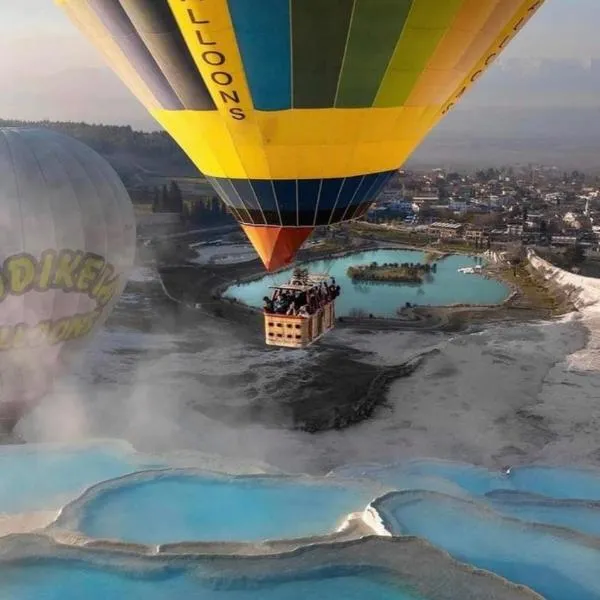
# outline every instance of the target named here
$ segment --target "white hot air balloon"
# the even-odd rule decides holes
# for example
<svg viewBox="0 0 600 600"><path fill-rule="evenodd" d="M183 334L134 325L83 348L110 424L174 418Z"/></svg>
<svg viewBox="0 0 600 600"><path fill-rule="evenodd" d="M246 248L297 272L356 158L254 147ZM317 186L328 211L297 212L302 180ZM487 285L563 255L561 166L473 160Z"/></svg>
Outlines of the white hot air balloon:
<svg viewBox="0 0 600 600"><path fill-rule="evenodd" d="M0 128L0 427L11 428L22 414L37 403L50 389L65 362L65 356L78 349L106 320L124 287L135 256L135 218L131 200L120 178L107 161L87 146L69 137L49 130L20 128Z"/></svg>

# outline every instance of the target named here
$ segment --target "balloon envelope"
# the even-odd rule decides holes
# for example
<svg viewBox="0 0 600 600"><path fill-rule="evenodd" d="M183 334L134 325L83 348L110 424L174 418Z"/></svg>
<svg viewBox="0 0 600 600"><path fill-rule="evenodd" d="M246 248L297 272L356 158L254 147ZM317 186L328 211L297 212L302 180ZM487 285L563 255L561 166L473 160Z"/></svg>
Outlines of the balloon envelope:
<svg viewBox="0 0 600 600"><path fill-rule="evenodd" d="M78 26L102 50L112 67L197 165L235 216L270 270L287 263L315 226L355 219L363 215L382 188L429 131L479 77L542 4L541 0L58 0Z"/></svg>
<svg viewBox="0 0 600 600"><path fill-rule="evenodd" d="M69 137L48 130L34 129L0 128L0 420L9 420L46 393L70 349L75 350L103 324L122 291L135 256L135 220L131 201L118 175L106 161L90 148Z"/></svg>

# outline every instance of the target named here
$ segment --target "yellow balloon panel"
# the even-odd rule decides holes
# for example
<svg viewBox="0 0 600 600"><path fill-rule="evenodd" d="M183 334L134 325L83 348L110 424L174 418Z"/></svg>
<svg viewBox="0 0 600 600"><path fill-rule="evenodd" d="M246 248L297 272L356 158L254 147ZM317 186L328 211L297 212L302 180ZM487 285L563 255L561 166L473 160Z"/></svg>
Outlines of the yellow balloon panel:
<svg viewBox="0 0 600 600"><path fill-rule="evenodd" d="M324 4L319 0L261 0L260 7L252 0L58 0L86 35L98 46L130 88L174 137L206 175L220 178L275 179L344 177L398 168L440 117L493 60L543 2L526 0L339 0ZM172 54L168 70L165 66L167 50ZM345 156L331 156L334 149Z"/></svg>
<svg viewBox="0 0 600 600"><path fill-rule="evenodd" d="M366 111L358 109L316 109L286 111L281 113L256 113L256 129L264 135L259 142L232 133L216 112L152 111L153 116L172 134L189 156L194 157L201 170L208 175L216 177L271 179L342 177L349 175L372 173L397 168L429 130L439 115L439 107L406 107ZM383 144L389 150L386 155L373 154L374 144Z"/></svg>
<svg viewBox="0 0 600 600"><path fill-rule="evenodd" d="M241 222L254 225L303 228L350 219L363 214L380 190L443 115L449 111L542 5L544 0L56 0L104 54L117 73L198 166ZM278 236L266 237L276 246L282 243Z"/></svg>

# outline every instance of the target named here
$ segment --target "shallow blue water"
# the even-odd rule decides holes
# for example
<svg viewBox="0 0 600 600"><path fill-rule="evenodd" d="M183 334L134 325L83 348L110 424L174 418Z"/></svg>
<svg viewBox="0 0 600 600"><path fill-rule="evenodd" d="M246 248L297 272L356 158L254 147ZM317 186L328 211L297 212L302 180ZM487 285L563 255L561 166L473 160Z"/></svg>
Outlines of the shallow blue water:
<svg viewBox="0 0 600 600"><path fill-rule="evenodd" d="M600 505L592 505L584 501L565 500L556 502L540 497L530 497L517 492L509 495L492 495L486 499L488 504L497 512L503 515L531 522L570 528L583 534L600 537Z"/></svg>
<svg viewBox="0 0 600 600"><path fill-rule="evenodd" d="M458 267L477 265L476 259L459 255L450 256L438 262L437 273L431 275L431 281L427 281L420 285L353 283L346 275L347 268L352 265L368 264L374 261L381 263L425 262L425 254L418 251L396 250L376 250L355 254L333 260L312 262L308 265L311 272L328 272L342 286L342 293L336 302L337 315L349 315L354 310L363 310L378 316L395 316L397 308L404 306L407 301L413 304L438 306L458 303L475 304L495 304L501 302L507 297L509 290L504 284L475 275L464 275L457 272ZM235 298L251 306L262 307L262 298L269 293L268 286L282 283L288 280L292 271L287 270L252 282L229 287L226 292L226 296Z"/></svg>
<svg viewBox="0 0 600 600"><path fill-rule="evenodd" d="M439 461L416 460L396 464L379 466L375 465L350 465L336 469L334 473L346 477L359 476L372 479L399 490L410 489L429 489L433 491L446 492L446 488L450 485L456 486L465 493L481 495L496 489L514 489L510 480L502 474L492 472L484 468L468 464ZM419 487L420 478L433 478L439 482L439 486L429 487Z"/></svg>
<svg viewBox="0 0 600 600"><path fill-rule="evenodd" d="M224 478L207 475L172 475L151 481L127 483L102 493L85 505L79 529L93 537L115 538L144 543L164 543L184 540L247 541L274 538L285 538L324 534L334 531L349 512L362 510L377 493L369 488L328 484L303 484L294 480L263 478Z"/></svg>
<svg viewBox="0 0 600 600"><path fill-rule="evenodd" d="M307 600L311 599L328 600L366 600L420 600L416 596L402 590L386 577L373 574L343 574L292 580L253 582L251 586L243 583L201 579L186 571L176 570L151 576L140 575L136 577L115 571L91 568L82 563L47 563L3 567L0 597L10 600L189 600L195 599L210 600Z"/></svg>
<svg viewBox="0 0 600 600"><path fill-rule="evenodd" d="M360 511L381 491L380 484L409 492L389 495L380 501L384 518L393 534L413 534L427 539L458 559L533 588L549 600L600 600L600 509L593 502L600 500L600 470L530 466L514 468L507 474L468 464L430 460L414 460L394 465L351 465L336 470L337 475L372 478L373 487L337 482L334 478L316 483L292 478L262 477L237 478L204 473L162 472L160 478L141 480L130 477L109 486L83 505L83 512L66 522L92 536L148 543L173 542L183 540L251 541L323 534L335 530L349 512ZM253 583L251 589L242 582L205 581L182 569L147 576L97 569L85 564L54 561L0 567L0 598L34 600L135 598L167 600L172 597L285 600L308 598L380 598L384 600L417 600L389 579L362 573L321 573L291 581ZM24 446L0 452L0 512L19 512L48 507L60 498L70 499L84 487L140 469L165 466L116 446L69 448ZM577 534L599 537L598 544L591 544ZM572 530L562 534L543 525L555 525Z"/></svg>
<svg viewBox="0 0 600 600"><path fill-rule="evenodd" d="M414 493L392 495L382 502L381 509L390 530L395 534L410 534L425 538L435 545L446 550L457 559L482 568L488 568L514 582L529 586L549 600L596 600L600 598L600 550L578 542L576 537L562 537L542 528L503 518L499 515L482 509L471 503L437 494L413 492Z"/></svg>
<svg viewBox="0 0 600 600"><path fill-rule="evenodd" d="M554 498L571 499L600 500L600 470L536 466L515 468L511 473L510 479L515 489L544 495Z"/></svg>
<svg viewBox="0 0 600 600"><path fill-rule="evenodd" d="M336 469L334 473L346 477L359 476L372 479L397 489L435 489L409 486L412 477L435 477L458 486L468 493L478 496L497 490L510 490L543 495L551 498L564 499L600 500L600 470L556 467L532 466L511 468L508 475L469 464L429 460L417 460L389 465L350 465Z"/></svg>
<svg viewBox="0 0 600 600"><path fill-rule="evenodd" d="M164 466L149 460L144 462L125 452L113 447L92 446L88 448L67 449L48 446L38 449L33 446L10 446L0 453L0 512L13 513L57 507L81 493L84 489L100 481L120 476L140 469Z"/></svg>

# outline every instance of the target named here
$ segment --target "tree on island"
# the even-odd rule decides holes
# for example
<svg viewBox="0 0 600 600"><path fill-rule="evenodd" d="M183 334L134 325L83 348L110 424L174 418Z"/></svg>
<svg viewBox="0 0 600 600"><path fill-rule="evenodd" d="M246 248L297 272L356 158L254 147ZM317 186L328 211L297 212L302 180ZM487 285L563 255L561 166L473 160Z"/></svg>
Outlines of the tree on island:
<svg viewBox="0 0 600 600"><path fill-rule="evenodd" d="M308 268L295 267L293 271L292 281L305 286L308 282L309 272Z"/></svg>

